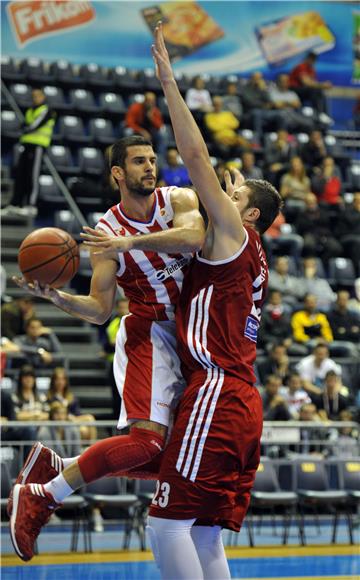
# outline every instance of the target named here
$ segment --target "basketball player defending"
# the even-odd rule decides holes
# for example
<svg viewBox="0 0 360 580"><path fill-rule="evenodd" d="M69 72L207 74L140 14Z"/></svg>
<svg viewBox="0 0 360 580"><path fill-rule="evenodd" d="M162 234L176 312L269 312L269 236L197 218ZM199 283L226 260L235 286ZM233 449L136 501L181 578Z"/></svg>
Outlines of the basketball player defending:
<svg viewBox="0 0 360 580"><path fill-rule="evenodd" d="M39 443L34 446L17 480L9 499L10 533L16 553L24 560L32 559L35 540L42 527L59 504L76 489L103 476L125 474L130 470L156 460L164 445L171 411L184 386L176 349L174 308L179 296L185 269L195 251L201 247L204 239L204 226L198 207L197 195L191 190L174 187L156 188L156 156L150 142L139 136L131 136L117 141L112 147L110 163L112 176L119 186L121 202L110 209L98 223L95 230L85 227L84 240L97 246L97 251L91 248L92 276L89 296L76 296L49 287L41 288L38 283L29 284L23 279L16 279L18 285L35 295L46 299L66 312L94 324L103 324L111 315L117 286L121 287L128 298L130 314L122 319L117 338L114 362L114 375L122 401L118 429L130 425L130 433L98 441L77 458L62 459Z"/></svg>
<svg viewBox="0 0 360 580"><path fill-rule="evenodd" d="M260 458L260 439L262 428L262 404L255 382L253 367L256 355L256 340L268 277L268 269L259 235L266 231L278 214L282 202L279 194L270 183L260 180L247 180L234 190L231 198L221 189L201 134L177 87L159 24L155 33L154 60L167 102L178 149L208 215L209 223L202 251L194 258L186 274L176 313L178 349L187 386L181 399L174 427L162 459L156 492L151 505L148 529L152 549L164 580L225 580L230 575L221 539L221 527L239 531L249 503L251 490Z"/></svg>

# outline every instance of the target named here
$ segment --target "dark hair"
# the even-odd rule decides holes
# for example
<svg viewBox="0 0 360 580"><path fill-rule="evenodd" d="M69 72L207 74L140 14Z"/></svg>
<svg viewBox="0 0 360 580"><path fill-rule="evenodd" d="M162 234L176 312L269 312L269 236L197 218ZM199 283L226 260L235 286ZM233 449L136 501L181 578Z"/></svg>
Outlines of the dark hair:
<svg viewBox="0 0 360 580"><path fill-rule="evenodd" d="M254 207L260 209L260 215L256 223L256 228L261 235L268 229L278 215L283 203L283 201L279 193L273 185L267 181L258 179L248 179L242 184L249 188L250 192L248 208Z"/></svg>
<svg viewBox="0 0 360 580"><path fill-rule="evenodd" d="M310 59L314 61L316 61L318 57L318 56L315 52L311 51L308 54L307 52L306 59Z"/></svg>
<svg viewBox="0 0 360 580"><path fill-rule="evenodd" d="M115 142L111 147L109 155L109 162L110 170L115 164L123 168L125 167L125 162L127 155L127 148L134 146L148 146L153 147L152 142L142 136L138 135L132 135L120 139Z"/></svg>
<svg viewBox="0 0 360 580"><path fill-rule="evenodd" d="M30 376L31 376L35 379L33 392L34 390L34 395L36 396L37 389L36 384L36 376L34 368L30 365L23 365L20 369L18 377L16 390L18 397L22 399L22 381L23 377Z"/></svg>
<svg viewBox="0 0 360 580"><path fill-rule="evenodd" d="M58 374L64 374L65 376L66 382L63 394L64 398L71 402L74 398L74 395L69 391L70 386L69 382L69 378L65 368L63 367L56 367L53 371L51 376L50 385L48 390L47 397L50 400L56 397L57 393L56 394L55 384Z"/></svg>

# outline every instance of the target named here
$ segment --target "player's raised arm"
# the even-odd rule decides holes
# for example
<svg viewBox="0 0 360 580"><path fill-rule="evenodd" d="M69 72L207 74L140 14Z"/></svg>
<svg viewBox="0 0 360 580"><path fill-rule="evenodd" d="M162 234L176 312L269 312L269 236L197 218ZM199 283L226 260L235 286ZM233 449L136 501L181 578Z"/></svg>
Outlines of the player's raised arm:
<svg viewBox="0 0 360 580"><path fill-rule="evenodd" d="M178 150L188 170L199 197L205 208L212 226L221 231L229 238L234 240L239 246L245 238L245 233L240 215L234 204L228 196L222 189L211 163L209 154L206 145L199 129L191 113L183 99L176 83L163 37L161 23L155 29L155 43L152 48L153 57L155 62L157 75L160 81L167 101Z"/></svg>

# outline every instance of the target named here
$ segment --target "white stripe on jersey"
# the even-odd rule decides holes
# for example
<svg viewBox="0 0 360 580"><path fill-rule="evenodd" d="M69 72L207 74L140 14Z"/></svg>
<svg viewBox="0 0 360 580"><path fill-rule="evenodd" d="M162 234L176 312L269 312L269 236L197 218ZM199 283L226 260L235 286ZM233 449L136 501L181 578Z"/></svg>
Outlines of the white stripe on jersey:
<svg viewBox="0 0 360 580"><path fill-rule="evenodd" d="M191 301L190 315L189 319L187 335L187 340L189 348L194 358L201 364L203 368L211 367L215 366L211 359L211 355L207 348L207 330L209 319L209 306L213 291L213 284L207 288L202 289Z"/></svg>
<svg viewBox="0 0 360 580"><path fill-rule="evenodd" d="M147 257L143 251L135 250L130 252L132 257L141 271L143 272L149 284L155 292L158 304L164 304L166 314L169 318L169 320L174 319L174 306L175 305L171 304L171 300L165 285L157 280L155 276L156 271L150 261ZM149 270L151 273L149 276Z"/></svg>

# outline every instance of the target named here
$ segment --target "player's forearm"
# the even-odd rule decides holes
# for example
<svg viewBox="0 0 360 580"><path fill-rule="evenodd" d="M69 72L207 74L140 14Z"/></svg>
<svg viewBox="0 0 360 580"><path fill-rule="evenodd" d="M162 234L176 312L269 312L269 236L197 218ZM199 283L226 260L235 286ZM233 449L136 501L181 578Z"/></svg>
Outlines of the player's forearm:
<svg viewBox="0 0 360 580"><path fill-rule="evenodd" d="M141 250L168 253L191 253L200 249L203 242L203 231L197 228L183 227L175 227L168 230L133 237L132 249L137 249Z"/></svg>
<svg viewBox="0 0 360 580"><path fill-rule="evenodd" d="M75 296L62 291L57 291L56 295L51 301L59 308L65 312L73 316L94 324L102 324L108 319L108 314L98 300L90 295L86 296L81 295Z"/></svg>

